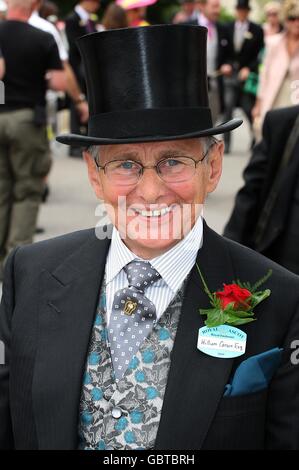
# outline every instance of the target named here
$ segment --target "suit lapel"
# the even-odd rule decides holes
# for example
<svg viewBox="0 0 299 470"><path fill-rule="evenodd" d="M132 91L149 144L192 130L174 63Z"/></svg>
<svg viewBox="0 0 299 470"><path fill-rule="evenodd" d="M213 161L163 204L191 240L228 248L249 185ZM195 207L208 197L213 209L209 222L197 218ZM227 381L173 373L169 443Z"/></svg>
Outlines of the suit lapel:
<svg viewBox="0 0 299 470"><path fill-rule="evenodd" d="M109 247L109 240L100 241L93 237L52 272L43 271L41 278L39 306L39 331L33 383L33 404L35 415L39 449L73 449L77 447L77 433L79 405L88 346ZM201 447L207 433L229 377L233 360L212 358L197 350L197 338L198 330L203 324L203 320L198 311L199 308L209 308L209 301L202 289L197 270L193 268L188 283L183 304L181 317L172 354L172 359L156 443L156 449L196 449ZM204 244L198 255L197 261L212 291L219 289L223 283L232 281L234 274L229 255L223 239L205 226L204 231Z"/></svg>
<svg viewBox="0 0 299 470"><path fill-rule="evenodd" d="M224 387L228 381L234 359L222 359L214 358L203 353L197 349L197 343L198 329L204 325L204 320L199 313L199 308L210 308L209 300L203 290L196 266L191 273L185 294L180 321L172 354L172 358L156 443L156 449L181 449L190 450L201 448L214 416L219 402L224 392ZM214 232L205 226L204 231L204 244L198 255L197 261L202 271L211 291L219 290L223 284L231 282L234 278L234 273L229 254L223 239Z"/></svg>
<svg viewBox="0 0 299 470"><path fill-rule="evenodd" d="M98 300L99 291L103 276L109 244L109 240L100 241L93 235L85 244L52 272L44 271L41 277L39 313L39 333L33 383L33 403L35 414L38 439L40 449L72 449L77 447L77 427L80 396L82 387L82 379L91 331Z"/></svg>

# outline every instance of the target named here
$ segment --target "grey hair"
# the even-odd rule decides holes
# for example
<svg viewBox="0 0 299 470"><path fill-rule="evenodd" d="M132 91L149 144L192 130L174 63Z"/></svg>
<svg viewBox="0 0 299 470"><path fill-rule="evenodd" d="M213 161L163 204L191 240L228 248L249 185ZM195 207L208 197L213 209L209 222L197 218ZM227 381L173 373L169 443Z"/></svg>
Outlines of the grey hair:
<svg viewBox="0 0 299 470"><path fill-rule="evenodd" d="M213 136L207 136L199 139L203 150L203 153L206 154L206 159L205 157L204 162L208 163L210 154L209 152L213 145L221 142L220 141L220 140Z"/></svg>
<svg viewBox="0 0 299 470"><path fill-rule="evenodd" d="M98 161L100 146L98 145L90 145L86 150L91 156L93 159Z"/></svg>
<svg viewBox="0 0 299 470"><path fill-rule="evenodd" d="M200 138L199 137L199 141L202 147L204 155L205 154L207 154L207 158L204 159L205 162L208 162L209 158L209 151L213 145L220 142L220 140L219 140L213 136L208 136ZM94 160L99 161L100 149L101 145L92 145L87 148L87 152L91 155Z"/></svg>

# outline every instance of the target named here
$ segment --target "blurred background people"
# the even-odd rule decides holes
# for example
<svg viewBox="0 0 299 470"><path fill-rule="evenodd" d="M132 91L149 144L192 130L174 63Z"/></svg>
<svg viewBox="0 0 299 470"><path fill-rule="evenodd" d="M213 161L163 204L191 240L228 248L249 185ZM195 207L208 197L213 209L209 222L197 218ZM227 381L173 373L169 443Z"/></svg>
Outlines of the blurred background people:
<svg viewBox="0 0 299 470"><path fill-rule="evenodd" d="M69 62L73 70L82 93L76 101L71 101L70 106L70 127L72 133L85 135L87 132L87 123L82 120L78 106L83 103L86 103L86 89L83 66L80 53L76 43L76 41L80 36L97 31L96 22L93 15L100 9L100 0L82 0L77 4L72 12L66 17L65 24L65 30L69 46ZM70 146L70 156L75 157L81 157L83 149Z"/></svg>
<svg viewBox="0 0 299 470"><path fill-rule="evenodd" d="M66 74L67 82L66 92L71 100L74 108L76 111L81 123L85 125L88 120L89 115L87 102L69 61L68 52L59 31L54 24L40 16L39 11L43 4L43 0L35 0L34 5L34 10L29 19L29 24L51 34L56 42L61 60ZM49 100L56 100L56 97L49 93ZM55 13L58 13L57 9Z"/></svg>
<svg viewBox="0 0 299 470"><path fill-rule="evenodd" d="M58 7L50 2L46 3L42 0L35 0L34 5L34 10L28 22L33 26L51 34L56 42L66 76L66 91L69 98L72 102L77 111L81 123L87 123L89 115L88 105L86 100L81 98L84 96L72 68L69 63L67 48L59 31L56 26L58 19ZM66 105L66 99L53 90L47 90L47 112L48 124L47 131L49 139L52 140L57 132L57 113L60 108ZM46 177L45 184L45 188L43 198L45 202L49 194L49 188ZM52 22L40 16L40 11L44 7L43 14L48 18L52 18ZM42 229L38 228L39 234Z"/></svg>
<svg viewBox="0 0 299 470"><path fill-rule="evenodd" d="M249 20L250 7L249 0L237 0L236 9L236 20L228 24L228 28L233 46L233 71L232 75L224 79L225 93L225 120L230 120L236 107L241 107L245 114L249 122L252 129L252 109L255 103L255 93L249 93L244 91L244 87L251 74L252 79L257 79L259 60L259 52L264 48L263 30L259 25ZM231 133L226 133L224 137L226 153L230 153ZM252 144L254 143L253 134L252 136Z"/></svg>
<svg viewBox="0 0 299 470"><path fill-rule="evenodd" d="M261 129L264 117L267 111L296 104L296 90L294 84L298 89L299 71L299 0L286 0L282 7L282 11L284 28L283 32L268 38L264 61L261 69L257 100L252 112L253 117L256 121L256 129Z"/></svg>
<svg viewBox="0 0 299 470"><path fill-rule="evenodd" d="M1 81L4 76L5 72L5 63L3 55L1 49L0 50L0 79ZM0 104L4 104L5 102L5 92L3 84L1 84L0 93Z"/></svg>
<svg viewBox="0 0 299 470"><path fill-rule="evenodd" d="M57 24L58 20L58 11L59 13L58 7L54 2L47 0L41 0L41 5L39 9L39 15L43 18L49 21L54 24Z"/></svg>
<svg viewBox="0 0 299 470"><path fill-rule="evenodd" d="M254 149L251 159L244 172L245 184L237 194L233 211L224 231L225 236L256 250L299 275L299 251L298 247L299 233L299 105L270 111L266 115L263 131L263 139Z"/></svg>
<svg viewBox="0 0 299 470"><path fill-rule="evenodd" d="M65 22L60 18L59 14L59 10L57 4L52 1L46 0L41 0L41 6L39 9L39 16L45 19L54 25L58 31L65 47L68 52L69 47L65 31Z"/></svg>
<svg viewBox="0 0 299 470"><path fill-rule="evenodd" d="M116 0L116 4L122 7L126 11L128 22L129 27L137 27L148 26L149 22L146 20L146 16L147 6L155 4L158 0Z"/></svg>
<svg viewBox="0 0 299 470"><path fill-rule="evenodd" d="M43 180L49 171L51 163L46 128L46 102L45 98L47 87L64 91L66 87L66 79L56 43L51 35L28 24L29 19L35 7L35 0L8 0L8 8L6 21L0 23L0 43L5 61L6 71L3 79L5 87L5 104L0 106L0 259L0 278L5 258L14 247L32 242L35 231L38 212L44 187Z"/></svg>
<svg viewBox="0 0 299 470"><path fill-rule="evenodd" d="M272 1L265 4L264 9L265 17L265 21L263 25L264 37L266 43L266 41L268 36L273 36L271 35L277 34L281 32L283 28L281 21L280 15L281 9L281 4L277 1Z"/></svg>
<svg viewBox="0 0 299 470"><path fill-rule="evenodd" d="M44 3L43 0L36 0L33 2L34 10L30 17L28 21L31 25L51 34L53 37L57 45L60 57L63 62L68 60L68 53L60 35L56 27L50 22L44 18L40 15L40 11ZM47 13L49 12L44 12Z"/></svg>
<svg viewBox="0 0 299 470"><path fill-rule="evenodd" d="M0 50L0 79L1 81L4 76L5 72L5 63L1 49ZM5 91L3 85L2 86L1 90L0 90L3 95L4 96L0 96L0 104L4 104L5 100L4 93L5 95Z"/></svg>
<svg viewBox="0 0 299 470"><path fill-rule="evenodd" d="M181 7L179 11L175 14L172 20L172 23L175 24L187 23L191 21L197 17L194 15L195 9L195 0L180 0Z"/></svg>
<svg viewBox="0 0 299 470"><path fill-rule="evenodd" d="M7 4L5 0L0 0L0 21L1 21L5 20L7 11Z"/></svg>
<svg viewBox="0 0 299 470"><path fill-rule="evenodd" d="M219 19L221 8L220 0L202 0L197 3L199 10L196 20L192 20L188 24L204 26L208 29L207 48L207 69L209 93L209 101L214 124L224 110L224 99L223 76L232 74L232 66L230 62L232 58L232 43L226 26L220 23Z"/></svg>
<svg viewBox="0 0 299 470"><path fill-rule="evenodd" d="M103 16L102 23L103 30L115 29L128 27L128 21L127 17L126 12L122 7L113 2L107 6L107 7Z"/></svg>

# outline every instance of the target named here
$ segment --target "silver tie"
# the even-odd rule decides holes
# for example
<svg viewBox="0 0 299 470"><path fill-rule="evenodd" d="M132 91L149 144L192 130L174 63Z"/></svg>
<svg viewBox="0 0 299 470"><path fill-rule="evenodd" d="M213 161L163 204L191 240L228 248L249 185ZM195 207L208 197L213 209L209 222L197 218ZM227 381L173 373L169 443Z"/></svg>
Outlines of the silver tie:
<svg viewBox="0 0 299 470"><path fill-rule="evenodd" d="M141 261L131 261L124 269L127 275L129 286L116 292L114 297L109 327L108 327L110 347L116 379L118 381L122 378L132 358L138 350L140 346L151 330L156 320L156 310L154 305L146 296L144 292L147 288L161 278L160 274L153 268L149 262Z"/></svg>

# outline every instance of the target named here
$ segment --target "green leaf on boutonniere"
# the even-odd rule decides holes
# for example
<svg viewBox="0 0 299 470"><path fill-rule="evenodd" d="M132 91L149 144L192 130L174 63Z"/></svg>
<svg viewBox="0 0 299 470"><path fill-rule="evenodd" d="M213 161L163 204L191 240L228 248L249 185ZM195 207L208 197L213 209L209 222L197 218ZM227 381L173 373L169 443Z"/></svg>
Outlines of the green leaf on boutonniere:
<svg viewBox="0 0 299 470"><path fill-rule="evenodd" d="M211 327L215 327L225 323L225 314L223 310L216 308L212 309L200 309L200 314L203 315L207 315L207 318L205 322L206 326Z"/></svg>
<svg viewBox="0 0 299 470"><path fill-rule="evenodd" d="M254 293L251 298L251 307L252 309L265 299L270 296L271 292L271 290L267 289L264 291L262 291Z"/></svg>
<svg viewBox="0 0 299 470"><path fill-rule="evenodd" d="M234 280L233 283L235 283L239 286L248 290L253 294L256 292L259 287L267 281L272 274L272 270L270 268L265 276L264 276L253 285L250 284L252 283L246 282L241 282L239 279L235 282Z"/></svg>
<svg viewBox="0 0 299 470"><path fill-rule="evenodd" d="M257 319L253 318L241 318L232 314L228 314L227 316L226 323L235 326L240 325L255 321Z"/></svg>

